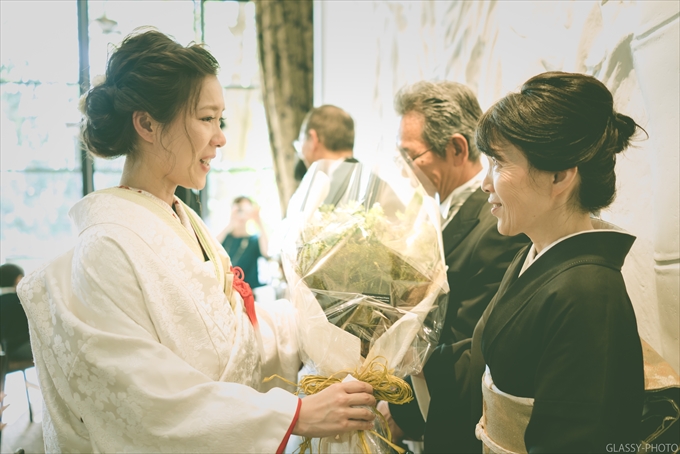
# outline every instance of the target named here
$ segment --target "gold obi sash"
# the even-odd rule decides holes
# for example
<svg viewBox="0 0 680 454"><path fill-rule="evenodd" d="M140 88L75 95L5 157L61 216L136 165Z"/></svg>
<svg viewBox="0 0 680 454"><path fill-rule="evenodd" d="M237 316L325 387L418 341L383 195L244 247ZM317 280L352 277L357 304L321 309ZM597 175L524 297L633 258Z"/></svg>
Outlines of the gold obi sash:
<svg viewBox="0 0 680 454"><path fill-rule="evenodd" d="M475 430L476 437L482 441L484 454L508 454L527 453L524 441L524 437L533 409L534 399L513 396L500 390L494 385L488 365L482 379L483 409L483 414Z"/></svg>

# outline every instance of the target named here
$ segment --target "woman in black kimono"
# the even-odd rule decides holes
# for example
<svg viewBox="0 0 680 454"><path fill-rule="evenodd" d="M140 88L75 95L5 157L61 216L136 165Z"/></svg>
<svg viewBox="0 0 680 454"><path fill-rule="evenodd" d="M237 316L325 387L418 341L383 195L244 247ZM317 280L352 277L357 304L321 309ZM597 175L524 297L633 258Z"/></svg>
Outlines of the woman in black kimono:
<svg viewBox="0 0 680 454"><path fill-rule="evenodd" d="M638 442L644 384L642 352L635 316L620 270L635 238L611 225L590 216L612 203L615 193L615 155L625 149L639 127L630 117L614 112L612 95L600 81L587 75L551 72L533 77L523 85L520 92L507 95L482 116L476 136L478 148L490 158L490 168L483 185L502 235L526 234L533 243L520 251L506 273L498 292L487 311L476 336L487 369L483 384L485 415L476 433L489 448L534 452L606 452L608 447Z"/></svg>

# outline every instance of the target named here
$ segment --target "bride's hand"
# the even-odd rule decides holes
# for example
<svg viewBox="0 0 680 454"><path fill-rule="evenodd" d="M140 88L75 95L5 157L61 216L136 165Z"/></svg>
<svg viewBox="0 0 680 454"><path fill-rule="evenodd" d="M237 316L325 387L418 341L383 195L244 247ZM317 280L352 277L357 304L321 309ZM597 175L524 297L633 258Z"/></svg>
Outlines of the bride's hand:
<svg viewBox="0 0 680 454"><path fill-rule="evenodd" d="M373 390L369 384L359 381L350 381L334 384L319 393L303 398L298 419L292 433L296 435L318 438L332 436L342 433L352 431L373 429L375 415L367 408L361 408L361 406L376 406L376 401L372 394Z"/></svg>

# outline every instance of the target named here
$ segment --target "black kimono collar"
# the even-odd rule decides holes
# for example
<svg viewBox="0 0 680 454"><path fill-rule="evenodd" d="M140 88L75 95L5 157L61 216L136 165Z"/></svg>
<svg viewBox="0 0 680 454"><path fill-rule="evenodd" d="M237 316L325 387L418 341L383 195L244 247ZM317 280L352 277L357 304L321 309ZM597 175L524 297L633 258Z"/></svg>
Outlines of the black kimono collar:
<svg viewBox="0 0 680 454"><path fill-rule="evenodd" d="M538 258L534 264L540 264L539 268L552 268L576 258L580 261L585 260L589 263L597 264L618 270L622 268L625 259L636 237L623 231L602 230L593 230L570 237L556 244L544 254ZM531 267L524 272L529 272Z"/></svg>
<svg viewBox="0 0 680 454"><path fill-rule="evenodd" d="M622 231L599 231L595 230L568 238L556 244L541 256L519 277L520 270L532 245L528 245L519 252L509 267L492 302L494 306L485 327L482 348L486 350L505 326L527 303L539 289L557 275L573 267L585 264L593 264L607 267L620 271L626 256L635 240L634 236Z"/></svg>

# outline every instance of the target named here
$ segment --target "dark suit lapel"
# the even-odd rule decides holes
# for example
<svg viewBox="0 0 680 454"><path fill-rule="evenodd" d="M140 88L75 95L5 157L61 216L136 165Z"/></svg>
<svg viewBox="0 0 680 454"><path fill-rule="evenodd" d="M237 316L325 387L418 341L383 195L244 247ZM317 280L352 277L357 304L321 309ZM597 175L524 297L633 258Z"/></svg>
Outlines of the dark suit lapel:
<svg viewBox="0 0 680 454"><path fill-rule="evenodd" d="M479 222L479 213L487 201L487 196L480 188L471 195L461 207L459 211L449 223L442 233L443 237L444 249L445 257L449 255L465 238Z"/></svg>

